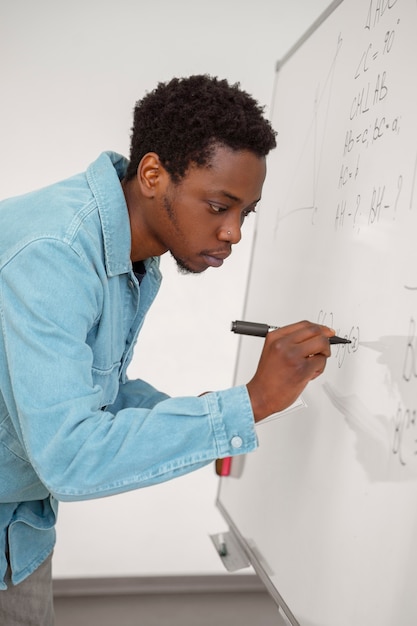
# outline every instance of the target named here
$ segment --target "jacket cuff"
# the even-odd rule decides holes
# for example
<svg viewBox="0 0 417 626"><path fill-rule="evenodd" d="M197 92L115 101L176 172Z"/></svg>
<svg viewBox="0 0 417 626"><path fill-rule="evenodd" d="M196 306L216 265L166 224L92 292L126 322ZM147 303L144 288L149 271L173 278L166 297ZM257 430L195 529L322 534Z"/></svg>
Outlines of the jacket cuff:
<svg viewBox="0 0 417 626"><path fill-rule="evenodd" d="M213 392L204 396L208 403L209 413L212 420L213 429L218 448L218 458L240 454L245 454L252 451L257 448L258 444L253 413L248 393L246 386L243 385L222 391Z"/></svg>

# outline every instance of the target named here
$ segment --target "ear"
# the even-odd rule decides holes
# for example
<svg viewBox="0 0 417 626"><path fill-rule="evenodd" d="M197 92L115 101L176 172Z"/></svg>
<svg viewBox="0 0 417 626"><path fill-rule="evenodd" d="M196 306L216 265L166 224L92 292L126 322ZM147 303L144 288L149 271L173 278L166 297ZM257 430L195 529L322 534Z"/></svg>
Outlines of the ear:
<svg viewBox="0 0 417 626"><path fill-rule="evenodd" d="M168 175L168 174L160 161L159 156L155 153L151 152L144 155L139 164L137 172L137 179L144 197L153 198L160 189L164 189Z"/></svg>

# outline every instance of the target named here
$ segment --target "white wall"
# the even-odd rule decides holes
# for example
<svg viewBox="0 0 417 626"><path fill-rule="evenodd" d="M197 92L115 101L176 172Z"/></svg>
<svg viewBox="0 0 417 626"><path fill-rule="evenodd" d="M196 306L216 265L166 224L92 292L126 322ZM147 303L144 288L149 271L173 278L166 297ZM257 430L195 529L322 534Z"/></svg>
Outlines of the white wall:
<svg viewBox="0 0 417 626"><path fill-rule="evenodd" d="M160 81L195 73L207 73L237 81L267 107L271 101L275 63L329 4L330 0L167 0L71 0L2 0L0 11L1 140L0 167L0 197L21 193L83 170L102 150L111 149L127 154L133 104ZM55 577L114 576L224 573L223 568L207 535L227 528L215 506L217 480L212 465L189 476L162 485L106 499L61 505L54 569ZM198 276L179 276L168 258L163 261L165 283L142 333L129 374L141 376L172 395L195 394L232 385L237 339L229 331L231 319L239 318L242 313L253 226L249 220L243 241L223 268Z"/></svg>

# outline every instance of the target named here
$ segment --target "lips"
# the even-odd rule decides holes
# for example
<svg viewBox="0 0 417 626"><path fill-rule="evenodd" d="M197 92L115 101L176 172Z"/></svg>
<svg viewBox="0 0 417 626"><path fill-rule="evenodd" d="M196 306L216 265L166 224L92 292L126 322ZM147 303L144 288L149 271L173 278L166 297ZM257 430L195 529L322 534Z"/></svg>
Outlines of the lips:
<svg viewBox="0 0 417 626"><path fill-rule="evenodd" d="M228 253L214 255L204 254L202 255L204 259L208 266L215 267L220 267L223 263L226 258L230 255L229 251Z"/></svg>

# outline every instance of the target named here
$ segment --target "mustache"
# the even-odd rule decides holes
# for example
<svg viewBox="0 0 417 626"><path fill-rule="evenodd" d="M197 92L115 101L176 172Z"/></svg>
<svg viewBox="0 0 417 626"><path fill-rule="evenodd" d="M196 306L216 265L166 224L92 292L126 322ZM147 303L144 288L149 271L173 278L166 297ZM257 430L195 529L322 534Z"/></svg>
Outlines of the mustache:
<svg viewBox="0 0 417 626"><path fill-rule="evenodd" d="M232 251L232 245L228 245L221 248L208 250L204 250L200 252L200 255L214 256L221 257L226 257L230 255Z"/></svg>

